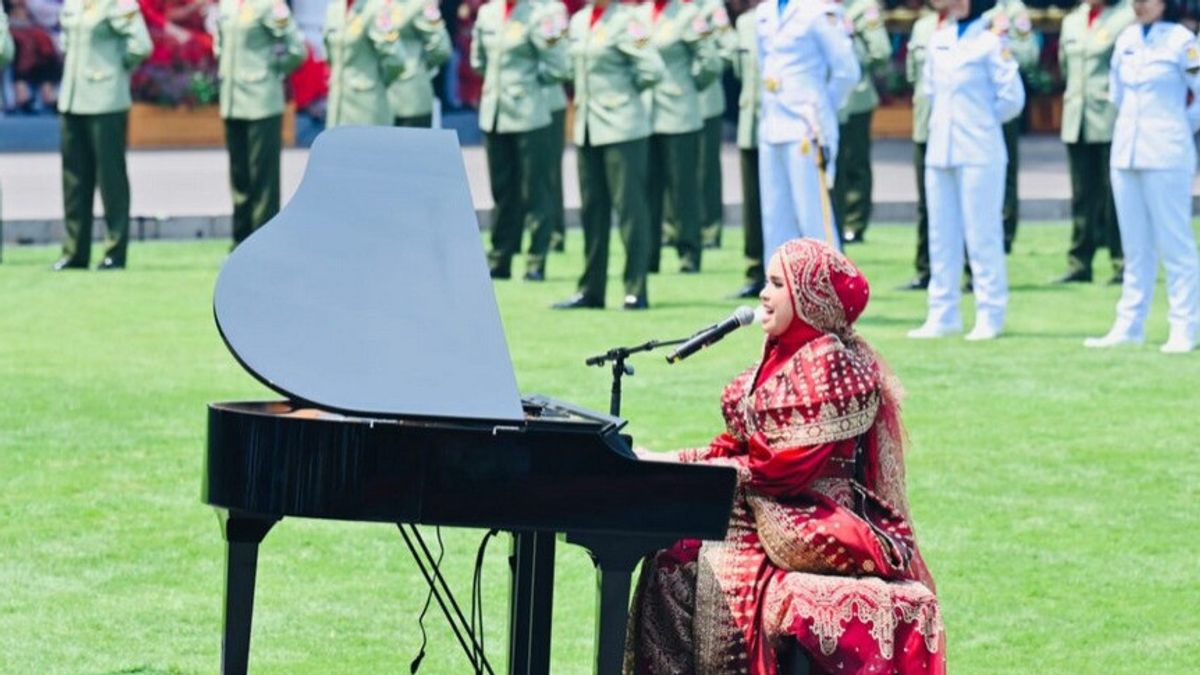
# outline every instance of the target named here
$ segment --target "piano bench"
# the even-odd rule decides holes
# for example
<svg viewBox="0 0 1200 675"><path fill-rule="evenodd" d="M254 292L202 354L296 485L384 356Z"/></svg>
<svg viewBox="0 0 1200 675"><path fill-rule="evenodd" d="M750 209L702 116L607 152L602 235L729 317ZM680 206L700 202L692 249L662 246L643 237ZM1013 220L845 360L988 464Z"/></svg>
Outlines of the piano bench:
<svg viewBox="0 0 1200 675"><path fill-rule="evenodd" d="M778 675L810 675L811 669L808 654L802 648L794 637L789 636L783 639L776 651L777 657Z"/></svg>

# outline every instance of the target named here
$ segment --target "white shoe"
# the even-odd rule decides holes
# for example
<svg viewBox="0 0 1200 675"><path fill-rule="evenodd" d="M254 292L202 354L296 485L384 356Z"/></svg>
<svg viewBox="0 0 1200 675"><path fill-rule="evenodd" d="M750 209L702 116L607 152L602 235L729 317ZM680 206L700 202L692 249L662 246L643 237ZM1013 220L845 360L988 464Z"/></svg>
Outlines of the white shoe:
<svg viewBox="0 0 1200 675"><path fill-rule="evenodd" d="M927 322L918 328L911 330L907 332L907 337L911 339L935 339L944 337L958 333L962 329L950 327L941 326Z"/></svg>
<svg viewBox="0 0 1200 675"><path fill-rule="evenodd" d="M985 323L975 324L973 329L965 336L965 340L970 341L983 341L996 339L1000 334L1001 330Z"/></svg>
<svg viewBox="0 0 1200 675"><path fill-rule="evenodd" d="M1086 338L1083 344L1086 348L1094 348L1092 349L1142 345L1143 338L1129 335L1125 333L1111 331L1102 337L1096 337Z"/></svg>
<svg viewBox="0 0 1200 675"><path fill-rule="evenodd" d="M1182 336L1171 336L1160 348L1160 352L1171 354L1187 353L1195 350L1196 344L1194 340L1190 340Z"/></svg>

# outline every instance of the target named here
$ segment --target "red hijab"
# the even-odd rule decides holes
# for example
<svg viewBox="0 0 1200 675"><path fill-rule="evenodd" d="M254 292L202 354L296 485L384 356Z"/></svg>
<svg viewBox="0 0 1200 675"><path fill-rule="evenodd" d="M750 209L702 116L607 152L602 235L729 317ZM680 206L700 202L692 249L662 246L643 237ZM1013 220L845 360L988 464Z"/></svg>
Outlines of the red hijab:
<svg viewBox="0 0 1200 675"><path fill-rule="evenodd" d="M871 292L866 277L846 256L816 239L793 239L782 245L775 254L780 259L791 298L794 318L781 335L767 338L764 354L755 383L756 387L786 364L800 348L814 339L827 334L835 334L848 344L855 337L852 325L865 309Z"/></svg>

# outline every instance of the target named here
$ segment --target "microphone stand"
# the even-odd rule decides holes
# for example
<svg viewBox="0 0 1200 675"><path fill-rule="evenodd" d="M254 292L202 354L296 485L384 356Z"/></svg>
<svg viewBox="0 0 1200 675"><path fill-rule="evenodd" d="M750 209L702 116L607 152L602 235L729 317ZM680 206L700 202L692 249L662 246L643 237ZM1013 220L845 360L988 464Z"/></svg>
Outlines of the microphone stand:
<svg viewBox="0 0 1200 675"><path fill-rule="evenodd" d="M614 416L620 416L622 379L624 375L634 375L635 371L632 365L625 362L633 354L650 351L659 347L682 344L688 340L690 337L670 340L652 340L633 347L615 347L602 354L590 357L585 360L585 365L601 367L608 362L612 361L612 381L609 413Z"/></svg>

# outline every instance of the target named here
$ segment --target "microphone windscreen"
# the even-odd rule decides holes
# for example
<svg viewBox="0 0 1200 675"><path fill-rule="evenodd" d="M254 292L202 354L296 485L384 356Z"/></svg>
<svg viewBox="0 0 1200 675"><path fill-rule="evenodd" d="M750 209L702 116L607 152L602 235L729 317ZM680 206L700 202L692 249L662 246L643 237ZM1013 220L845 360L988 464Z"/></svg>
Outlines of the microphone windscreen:
<svg viewBox="0 0 1200 675"><path fill-rule="evenodd" d="M756 323L761 323L765 314L764 306L758 305L753 311L753 321Z"/></svg>
<svg viewBox="0 0 1200 675"><path fill-rule="evenodd" d="M756 320L755 310L743 305L738 307L734 312L733 316L736 318L739 326L745 326Z"/></svg>

